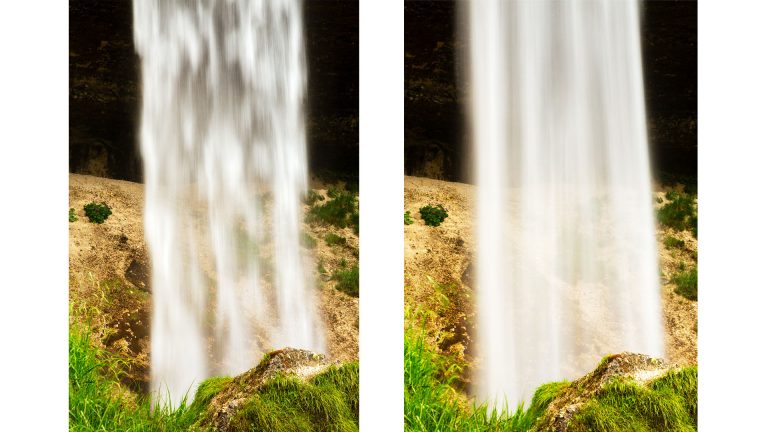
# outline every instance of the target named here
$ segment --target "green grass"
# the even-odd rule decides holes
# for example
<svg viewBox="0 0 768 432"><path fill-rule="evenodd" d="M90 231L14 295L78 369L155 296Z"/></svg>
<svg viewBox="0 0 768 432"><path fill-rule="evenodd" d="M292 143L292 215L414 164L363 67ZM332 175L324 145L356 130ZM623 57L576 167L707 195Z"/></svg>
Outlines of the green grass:
<svg viewBox="0 0 768 432"><path fill-rule="evenodd" d="M436 227L440 225L448 216L447 212L442 205L432 206L433 205L428 205L420 208L419 212L426 225Z"/></svg>
<svg viewBox="0 0 768 432"><path fill-rule="evenodd" d="M227 377L210 378L199 385L192 403L188 404L186 398L177 410L151 404L148 398L137 396L119 387L123 361L98 347L91 338L88 327L75 325L69 329L69 402L70 432L106 432L110 431L149 432L212 431L212 426L203 426L210 417L208 411L210 401L233 380ZM278 376L270 380L235 413L232 419L233 430L295 431L299 430L354 431L358 430L359 368L357 363L349 363L341 366L331 366L328 370L306 382L291 376Z"/></svg>
<svg viewBox="0 0 768 432"><path fill-rule="evenodd" d="M321 257L317 265L317 271L321 274L326 274L327 272L324 265L324 259L322 258Z"/></svg>
<svg viewBox="0 0 768 432"><path fill-rule="evenodd" d="M307 217L307 221L311 223L320 223L343 228L350 226L354 229L356 233L359 231L359 215L357 211L357 198L353 193L345 190L332 188L328 192L329 200L323 204L313 206L309 211Z"/></svg>
<svg viewBox="0 0 768 432"><path fill-rule="evenodd" d="M588 431L593 432L619 432L628 431L641 432L672 431L681 432L697 430L697 367L693 366L674 371L670 371L646 386L624 379L615 379L607 385L576 414L569 424L569 430L576 432Z"/></svg>
<svg viewBox="0 0 768 432"><path fill-rule="evenodd" d="M70 431L79 432L104 431L166 431L171 432L205 430L196 427L195 422L206 404L215 393L216 382L211 380L202 383L198 392L201 398L188 406L184 400L179 408L173 409L152 404L148 398L136 396L120 387L118 383L122 375L122 367L124 361L99 348L91 339L90 332L87 326L73 326L69 333L69 407Z"/></svg>
<svg viewBox="0 0 768 432"><path fill-rule="evenodd" d="M355 210L355 212L351 215L350 220L351 225L355 234L355 235L359 235L359 211Z"/></svg>
<svg viewBox="0 0 768 432"><path fill-rule="evenodd" d="M98 204L100 203L91 202L91 203L85 205L84 208L85 214L91 223L95 223L100 224L104 222L112 213L111 208L105 203Z"/></svg>
<svg viewBox="0 0 768 432"><path fill-rule="evenodd" d="M666 236L663 241L664 246L668 249L678 248L682 248L685 246L685 242L672 236Z"/></svg>
<svg viewBox="0 0 768 432"><path fill-rule="evenodd" d="M69 211L69 222L74 222L78 220L78 218L76 214L75 215L75 210L74 208L70 208Z"/></svg>
<svg viewBox="0 0 768 432"><path fill-rule="evenodd" d="M331 279L337 281L335 288L340 291L354 297L359 297L359 268L357 265L349 269L346 269L346 262L344 259L342 269L334 272Z"/></svg>
<svg viewBox="0 0 768 432"><path fill-rule="evenodd" d="M410 225L414 223L414 221L411 216L410 211L406 211L405 213L404 211L404 225Z"/></svg>
<svg viewBox="0 0 768 432"><path fill-rule="evenodd" d="M662 206L657 212L657 217L660 223L677 231L690 230L696 238L697 236L697 211L696 196L685 192L669 191L664 196L669 202Z"/></svg>
<svg viewBox="0 0 768 432"><path fill-rule="evenodd" d="M308 249L314 249L317 245L317 240L312 236L308 233L304 232L302 232L300 241L301 241L302 246Z"/></svg>
<svg viewBox="0 0 768 432"><path fill-rule="evenodd" d="M306 382L291 376L278 375L267 383L236 412L231 421L232 430L252 431L327 431L350 432L358 430L359 417L359 368L357 363L349 363L340 367L332 366L326 371Z"/></svg>
<svg viewBox="0 0 768 432"><path fill-rule="evenodd" d="M506 410L489 409L486 403L474 406L460 397L453 384L460 377L461 368L451 361L449 357L439 353L436 348L427 343L423 330L418 327L406 328L404 349L405 381L405 431L502 431L521 432L530 430L536 421L544 412L550 403L567 382L556 382L543 385L536 391L529 408L525 409L521 404L514 413Z"/></svg>
<svg viewBox="0 0 768 432"><path fill-rule="evenodd" d="M345 245L346 243L346 238L343 237L333 233L327 233L324 238L325 243L330 246L337 245Z"/></svg>
<svg viewBox="0 0 768 432"><path fill-rule="evenodd" d="M681 269L681 271L673 275L671 281L676 285L675 292L680 295L690 300L697 301L697 268L694 267L692 270L687 270Z"/></svg>
<svg viewBox="0 0 768 432"><path fill-rule="evenodd" d="M312 206L313 205L318 201L324 201L325 197L315 191L310 189L311 190L308 190L304 198L303 202L308 205Z"/></svg>

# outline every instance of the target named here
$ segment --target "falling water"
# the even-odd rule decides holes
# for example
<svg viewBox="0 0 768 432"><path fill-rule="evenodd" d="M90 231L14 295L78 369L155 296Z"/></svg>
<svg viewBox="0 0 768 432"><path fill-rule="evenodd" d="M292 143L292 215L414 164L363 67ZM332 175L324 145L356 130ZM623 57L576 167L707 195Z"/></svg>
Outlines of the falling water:
<svg viewBox="0 0 768 432"><path fill-rule="evenodd" d="M306 263L299 246L301 212L300 197L308 186L303 111L306 84L300 0L218 0L193 2L178 0L135 0L134 7L135 44L142 61L142 88L141 149L145 170L145 232L151 256L153 300L151 339L151 384L159 399L177 405L185 393L192 395L198 382L214 374L238 374L255 365L264 350L286 346L323 351L324 345L315 315L311 280L306 277Z"/></svg>
<svg viewBox="0 0 768 432"><path fill-rule="evenodd" d="M471 62L472 123L477 197L478 377L477 397L513 407L529 399L537 386L547 382L574 378L590 371L605 354L630 351L659 356L663 354L658 271L645 119L637 1L623 0L576 0L534 1L481 0L468 3Z"/></svg>

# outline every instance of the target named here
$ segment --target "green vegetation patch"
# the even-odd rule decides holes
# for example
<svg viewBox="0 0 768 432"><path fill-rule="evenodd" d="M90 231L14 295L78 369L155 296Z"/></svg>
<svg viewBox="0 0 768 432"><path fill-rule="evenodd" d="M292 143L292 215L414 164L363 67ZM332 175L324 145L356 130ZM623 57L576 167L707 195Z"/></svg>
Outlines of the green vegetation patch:
<svg viewBox="0 0 768 432"><path fill-rule="evenodd" d="M682 270L674 275L671 280L676 285L675 292L690 300L697 301L697 268L695 267L691 270Z"/></svg>
<svg viewBox="0 0 768 432"><path fill-rule="evenodd" d="M325 243L330 246L337 245L345 245L346 243L346 238L333 233L327 233L324 238Z"/></svg>
<svg viewBox="0 0 768 432"><path fill-rule="evenodd" d="M645 386L628 379L615 379L598 392L594 398L588 401L569 423L569 429L578 432L586 431L595 432L618 432L629 431L642 432L673 431L680 432L697 430L697 366L671 371Z"/></svg>
<svg viewBox="0 0 768 432"><path fill-rule="evenodd" d="M346 261L344 260L341 270L335 271L331 277L331 279L337 281L335 288L340 291L354 297L359 297L359 268L357 265L349 269L346 269Z"/></svg>
<svg viewBox="0 0 768 432"><path fill-rule="evenodd" d="M315 191L311 189L307 191L303 200L304 203L311 206L315 204L318 201L324 201L325 197Z"/></svg>
<svg viewBox="0 0 768 432"><path fill-rule="evenodd" d="M405 213L404 211L404 225L410 225L414 223L414 221L411 216L410 211L406 211Z"/></svg>
<svg viewBox="0 0 768 432"><path fill-rule="evenodd" d="M405 371L405 431L504 431L521 432L530 430L560 390L567 386L568 382L558 382L546 384L537 389L528 410L521 405L513 412L505 410L489 409L488 404L472 405L458 396L459 392L452 385L460 378L461 368L452 362L448 356L439 353L437 349L429 344L422 329L417 327L408 327L405 333L404 359Z"/></svg>
<svg viewBox="0 0 768 432"><path fill-rule="evenodd" d="M685 246L685 242L672 236L666 236L663 241L665 247L668 249L678 248L679 249L684 247Z"/></svg>
<svg viewBox="0 0 768 432"><path fill-rule="evenodd" d="M70 208L69 211L69 223L74 222L78 220L78 218L75 212L75 210L74 208Z"/></svg>
<svg viewBox="0 0 768 432"><path fill-rule="evenodd" d="M95 223L100 224L104 222L112 213L111 208L105 203L98 203L92 202L85 205L84 208L85 214L91 223Z"/></svg>
<svg viewBox="0 0 768 432"><path fill-rule="evenodd" d="M433 205L428 205L420 208L419 212L426 225L436 227L440 225L448 216L447 212L442 205L432 206Z"/></svg>
<svg viewBox="0 0 768 432"><path fill-rule="evenodd" d="M353 193L342 189L331 188L328 192L329 200L323 204L313 206L309 211L307 217L307 221L311 223L321 223L335 226L341 228L351 226L355 229L355 233L359 231L359 215L357 211L357 198Z"/></svg>
<svg viewBox="0 0 768 432"><path fill-rule="evenodd" d="M302 232L301 237L301 242L302 246L308 249L314 249L317 245L317 240L312 236L308 233L304 232Z"/></svg>
<svg viewBox="0 0 768 432"><path fill-rule="evenodd" d="M225 378L213 378L201 384L194 402L188 406L186 399L175 409L152 404L149 398L136 396L121 387L119 383L122 376L122 365L125 361L103 350L91 338L88 326L72 326L69 333L69 431L80 432L127 431L131 432L148 431L201 431L206 430L196 426L196 422L209 402L229 379Z"/></svg>
<svg viewBox="0 0 768 432"><path fill-rule="evenodd" d="M69 335L69 431L81 432L127 431L132 432L161 431L165 432L210 431L212 426L204 425L209 418L210 402L233 380L228 377L215 377L200 383L191 405L185 398L177 409L172 409L152 404L148 398L135 395L120 387L122 361L96 345L87 326L72 326ZM302 430L339 431L357 431L359 420L359 368L357 363L350 363L339 366L332 366L306 383L293 376L278 375L268 381L233 414L231 426L233 430L297 431Z"/></svg>
<svg viewBox="0 0 768 432"><path fill-rule="evenodd" d="M242 407L233 415L230 426L232 430L279 431L357 431L359 422L359 368L357 363L349 363L340 367L332 366L326 371L306 382L289 375L279 375L271 379L260 388L258 393L246 401Z"/></svg>
<svg viewBox="0 0 768 432"><path fill-rule="evenodd" d="M660 223L677 231L690 230L693 234L697 238L697 211L696 196L684 192L668 191L665 196L668 202L657 211L657 217Z"/></svg>

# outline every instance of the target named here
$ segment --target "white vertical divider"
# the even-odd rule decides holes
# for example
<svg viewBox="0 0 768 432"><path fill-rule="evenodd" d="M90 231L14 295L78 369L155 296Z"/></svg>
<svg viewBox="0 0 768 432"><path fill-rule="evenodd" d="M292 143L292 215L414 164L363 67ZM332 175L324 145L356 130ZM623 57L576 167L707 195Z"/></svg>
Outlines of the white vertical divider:
<svg viewBox="0 0 768 432"><path fill-rule="evenodd" d="M768 233L767 169L768 155L768 104L768 58L766 54L768 3L748 0L725 2L699 2L698 128L699 136L699 301L698 351L699 367L699 432L765 429L765 389L768 385L768 376L764 373L768 348L768 312L768 280L766 276Z"/></svg>
<svg viewBox="0 0 768 432"><path fill-rule="evenodd" d="M397 431L403 428L403 247L404 232L402 226L404 142L404 5L402 1L361 0L360 5L360 93L360 306L360 431Z"/></svg>
<svg viewBox="0 0 768 432"><path fill-rule="evenodd" d="M3 387L8 390L0 399L1 430L12 431L29 430L66 431L68 419L67 298L68 292L68 223L64 217L68 210L68 92L68 3L64 1L19 2L6 3L0 16L0 51L3 57L0 72L0 141L2 148L0 159L0 191L3 201L0 213L0 271L3 277L0 292L0 332L2 339L0 369L4 372Z"/></svg>

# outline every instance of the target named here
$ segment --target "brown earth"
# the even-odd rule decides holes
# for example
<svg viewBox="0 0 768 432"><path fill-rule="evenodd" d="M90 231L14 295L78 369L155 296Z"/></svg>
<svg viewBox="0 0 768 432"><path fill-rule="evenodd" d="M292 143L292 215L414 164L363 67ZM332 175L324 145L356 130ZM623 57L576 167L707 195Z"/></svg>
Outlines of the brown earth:
<svg viewBox="0 0 768 432"><path fill-rule="evenodd" d="M405 303L408 314L428 311L429 317L426 321L427 332L444 352L454 356L459 365L470 364L472 356L470 338L474 332L472 276L472 257L475 251L474 238L474 185L405 176L404 210L410 212L415 223L404 226L405 234L404 256L405 260ZM657 227L661 275L661 288L667 360L684 366L697 363L697 303L674 293L675 286L669 280L682 261L688 269L695 264L697 241L690 232L673 233L669 228ZM429 204L442 204L450 215L439 227L431 227L424 224L419 215L419 208ZM664 237L671 234L685 242L684 249L667 250L663 244ZM663 191L657 191L656 196L663 197Z"/></svg>
<svg viewBox="0 0 768 432"><path fill-rule="evenodd" d="M127 360L125 383L136 391L148 390L149 368L149 322L151 303L151 282L148 251L144 240L143 223L144 190L142 184L77 174L70 174L69 206L75 209L78 220L69 224L69 268L70 320L90 321L104 347ZM357 265L359 241L351 228L342 229L325 226L304 224L303 230L317 240L317 245L308 252L314 255L317 263L314 274L319 294L319 307L326 331L329 360L347 362L358 359L358 299L338 291L330 275L342 266L342 258L349 267ZM113 212L103 224L88 223L82 207L89 202L106 202ZM323 240L325 234L331 232L346 237L346 245L327 246ZM312 184L317 192L325 197L326 191L321 184ZM308 211L310 206L304 205L304 212Z"/></svg>

